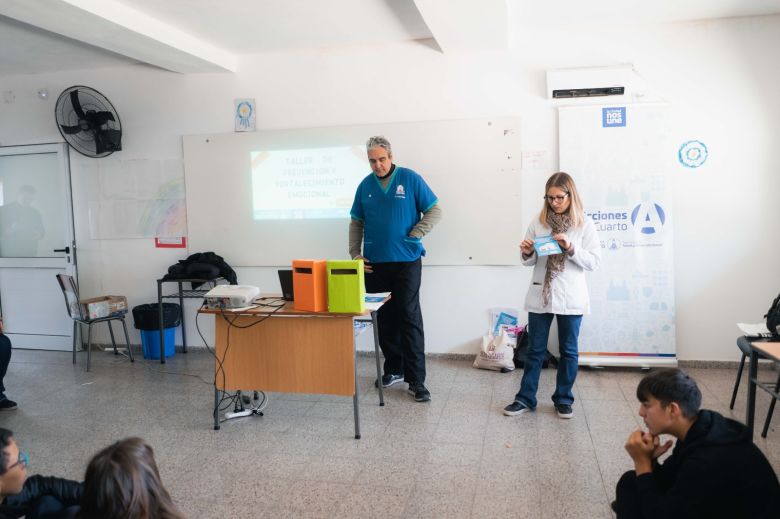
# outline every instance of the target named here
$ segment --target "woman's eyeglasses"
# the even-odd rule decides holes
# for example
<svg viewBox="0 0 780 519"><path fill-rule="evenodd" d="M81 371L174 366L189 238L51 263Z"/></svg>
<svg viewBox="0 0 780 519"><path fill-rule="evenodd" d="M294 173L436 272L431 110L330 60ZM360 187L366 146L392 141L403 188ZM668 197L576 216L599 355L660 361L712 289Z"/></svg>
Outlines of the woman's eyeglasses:
<svg viewBox="0 0 780 519"><path fill-rule="evenodd" d="M18 460L13 464L9 466L6 470L9 470L13 468L18 465L22 466L23 467L27 467L27 466L29 462L29 457L26 452L20 451L19 453Z"/></svg>
<svg viewBox="0 0 780 519"><path fill-rule="evenodd" d="M557 196L545 196L543 197L547 202L552 203L556 202L561 203L570 195L567 192L565 195Z"/></svg>

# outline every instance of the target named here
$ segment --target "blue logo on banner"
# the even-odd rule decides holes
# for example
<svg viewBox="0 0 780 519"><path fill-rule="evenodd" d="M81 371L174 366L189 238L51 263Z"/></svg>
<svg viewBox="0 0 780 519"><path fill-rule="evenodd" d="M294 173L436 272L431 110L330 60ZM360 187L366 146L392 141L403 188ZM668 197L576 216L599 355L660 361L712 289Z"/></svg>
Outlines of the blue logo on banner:
<svg viewBox="0 0 780 519"><path fill-rule="evenodd" d="M637 205L633 210L631 216L631 221L634 226L639 226L641 234L655 234L665 223L665 213L661 206L654 203Z"/></svg>
<svg viewBox="0 0 780 519"><path fill-rule="evenodd" d="M680 163L686 167L692 168L696 168L702 165L706 162L708 155L708 150L705 144L697 140L691 140L682 144L678 152L678 159Z"/></svg>
<svg viewBox="0 0 780 519"><path fill-rule="evenodd" d="M602 127L626 127L626 107L606 107L602 109Z"/></svg>

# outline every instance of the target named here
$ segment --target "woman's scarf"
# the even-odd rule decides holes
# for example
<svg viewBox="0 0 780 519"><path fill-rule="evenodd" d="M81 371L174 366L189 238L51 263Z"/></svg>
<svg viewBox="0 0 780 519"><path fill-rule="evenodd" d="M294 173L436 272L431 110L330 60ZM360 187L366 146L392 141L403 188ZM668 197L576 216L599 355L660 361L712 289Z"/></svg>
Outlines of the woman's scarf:
<svg viewBox="0 0 780 519"><path fill-rule="evenodd" d="M565 252L562 254L556 254L547 256L546 270L543 288L543 303L545 307L549 304L551 291L551 283L560 273L564 271L567 255ZM572 222L568 213L560 214L550 210L547 216L546 223L552 230L552 234L566 233L570 227Z"/></svg>

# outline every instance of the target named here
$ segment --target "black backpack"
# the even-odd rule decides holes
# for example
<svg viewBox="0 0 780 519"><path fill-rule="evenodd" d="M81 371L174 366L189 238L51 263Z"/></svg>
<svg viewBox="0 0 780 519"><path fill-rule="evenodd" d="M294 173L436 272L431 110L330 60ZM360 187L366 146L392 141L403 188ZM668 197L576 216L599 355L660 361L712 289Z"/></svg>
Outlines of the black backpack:
<svg viewBox="0 0 780 519"><path fill-rule="evenodd" d="M521 331L517 337L517 345L515 349L513 361L516 368L524 368L525 360L528 348L528 335L526 331ZM553 367L557 367L558 363L557 359L547 350L544 360L541 368L546 369L551 363Z"/></svg>
<svg viewBox="0 0 780 519"><path fill-rule="evenodd" d="M764 317L766 318L766 324L769 331L774 337L780 336L780 332L778 330L778 326L780 326L780 294L774 300L767 313Z"/></svg>

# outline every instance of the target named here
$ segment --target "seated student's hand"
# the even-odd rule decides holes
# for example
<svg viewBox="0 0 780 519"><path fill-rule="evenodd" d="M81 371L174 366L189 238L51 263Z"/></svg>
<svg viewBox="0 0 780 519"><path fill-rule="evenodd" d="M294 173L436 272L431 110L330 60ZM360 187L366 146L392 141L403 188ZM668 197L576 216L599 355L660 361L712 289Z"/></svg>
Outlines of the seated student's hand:
<svg viewBox="0 0 780 519"><path fill-rule="evenodd" d="M654 449L652 455L652 459L654 460L658 458L667 452L671 448L673 444L673 440L667 440L662 446L660 443L660 436L653 436L653 441ZM649 432L645 434L650 434Z"/></svg>
<svg viewBox="0 0 780 519"><path fill-rule="evenodd" d="M637 475L652 471L652 456L655 446L652 436L648 433L644 433L641 429L636 429L629 437L625 444L625 448L635 464Z"/></svg>
<svg viewBox="0 0 780 519"><path fill-rule="evenodd" d="M354 258L355 260L362 259L364 263L364 271L367 273L372 273L373 269L368 259L360 255L359 255Z"/></svg>

